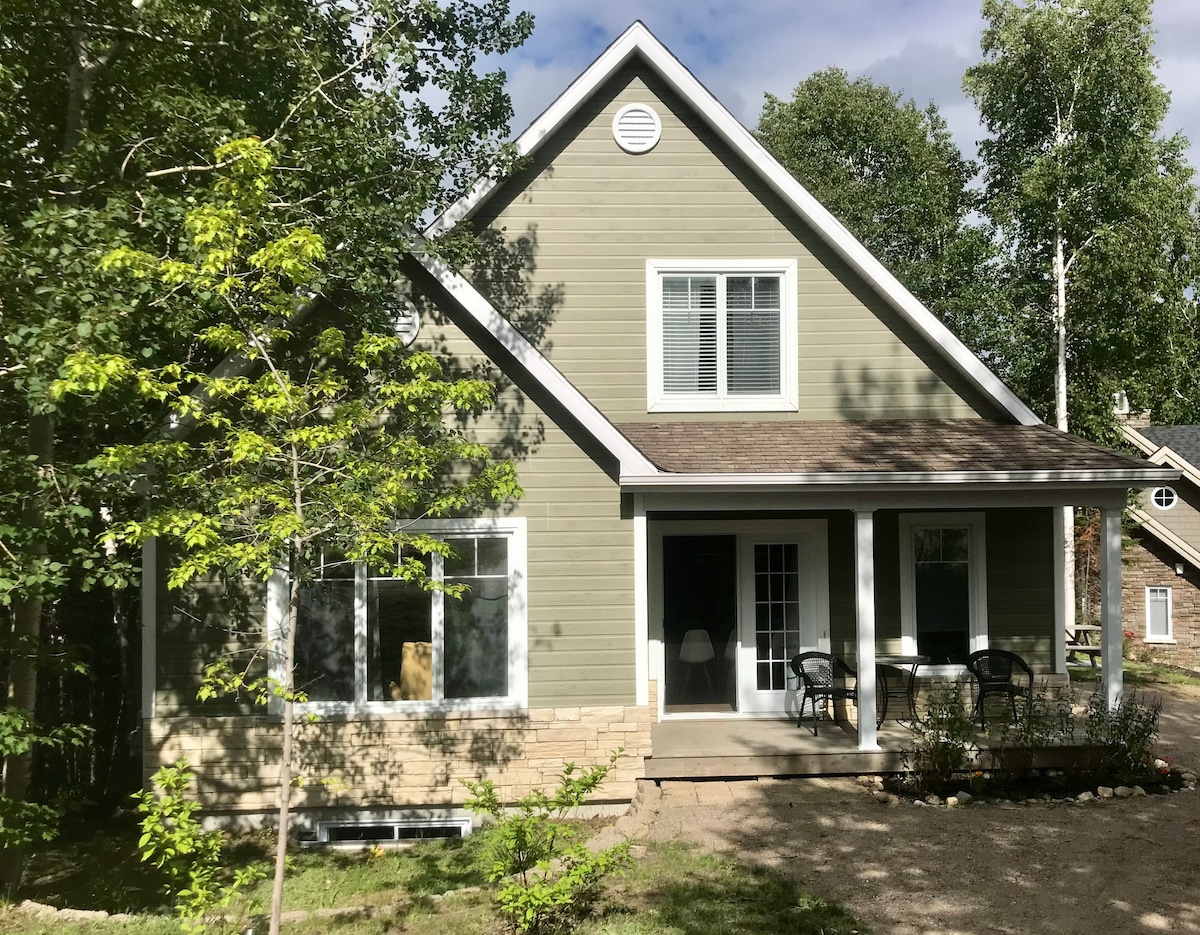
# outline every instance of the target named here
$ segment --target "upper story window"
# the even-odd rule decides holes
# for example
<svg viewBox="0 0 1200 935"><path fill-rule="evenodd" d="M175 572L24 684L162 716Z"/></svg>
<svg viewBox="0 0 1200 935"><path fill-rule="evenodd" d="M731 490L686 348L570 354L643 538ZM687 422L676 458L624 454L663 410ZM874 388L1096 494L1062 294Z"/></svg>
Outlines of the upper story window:
<svg viewBox="0 0 1200 935"><path fill-rule="evenodd" d="M456 553L453 557L427 556L428 575L434 580L467 586L461 599L427 590L362 565L332 559L320 567L317 578L301 597L296 644L296 684L310 699L305 709L318 712L402 710L412 708L484 708L524 706L526 698L525 643L525 537L523 520L453 520L425 522L421 528L446 540ZM276 584L275 599L286 605L286 577ZM279 607L274 614L281 639L284 615Z"/></svg>
<svg viewBox="0 0 1200 935"><path fill-rule="evenodd" d="M796 261L792 260L747 261L651 260L647 262L648 350L648 410L652 412L687 411L794 411L798 408L796 319L797 311Z"/></svg>

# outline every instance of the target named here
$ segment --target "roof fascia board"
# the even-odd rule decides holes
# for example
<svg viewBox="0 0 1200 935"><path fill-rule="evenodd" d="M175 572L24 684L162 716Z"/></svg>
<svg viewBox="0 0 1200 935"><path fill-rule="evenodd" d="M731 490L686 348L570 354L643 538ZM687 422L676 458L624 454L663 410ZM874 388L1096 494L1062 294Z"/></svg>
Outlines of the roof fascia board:
<svg viewBox="0 0 1200 935"><path fill-rule="evenodd" d="M1182 476L1200 488L1200 470L1189 461L1173 449L1166 445L1160 446L1135 429L1126 424L1122 424L1122 431L1126 440L1144 452L1148 459L1153 463L1161 465L1168 464L1181 472Z"/></svg>
<svg viewBox="0 0 1200 935"><path fill-rule="evenodd" d="M652 477L659 471L582 393L464 278L439 259L419 251L420 239L412 255L441 285L455 300L463 310L489 331L535 380L556 398L563 406L620 464L621 473L631 472Z"/></svg>
<svg viewBox="0 0 1200 935"><path fill-rule="evenodd" d="M1165 526L1144 511L1135 508L1130 510L1130 514L1144 529L1186 559L1196 568L1200 568L1200 552Z"/></svg>
<svg viewBox="0 0 1200 935"><path fill-rule="evenodd" d="M1043 422L882 265L829 211L795 180L672 53L639 20L614 41L516 141L517 152L523 156L532 153L568 119L634 52L639 52L680 97L684 99L721 138L751 166L783 201L817 232L820 237L886 301L970 384L1020 424L1035 425ZM439 235L478 209L500 181L489 178L478 183L473 191L450 208L426 229L427 236Z"/></svg>
<svg viewBox="0 0 1200 935"><path fill-rule="evenodd" d="M658 473L651 475L621 474L620 486L635 489L654 489L676 487L717 488L729 487L750 488L807 486L826 487L859 487L868 485L883 488L907 486L944 488L949 487L1033 486L1050 485L1065 487L1111 486L1142 487L1177 479L1179 471L1169 468L1132 468L1103 470L957 472L811 472L777 473Z"/></svg>

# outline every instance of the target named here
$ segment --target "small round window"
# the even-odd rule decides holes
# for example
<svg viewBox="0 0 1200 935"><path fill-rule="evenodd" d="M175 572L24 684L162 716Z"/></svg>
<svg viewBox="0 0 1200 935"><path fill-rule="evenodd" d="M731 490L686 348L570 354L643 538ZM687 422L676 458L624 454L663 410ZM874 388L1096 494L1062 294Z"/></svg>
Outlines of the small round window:
<svg viewBox="0 0 1200 935"><path fill-rule="evenodd" d="M1159 509L1164 510L1168 510L1175 506L1178 499L1176 491L1169 486L1165 486L1154 489L1151 496L1153 504Z"/></svg>

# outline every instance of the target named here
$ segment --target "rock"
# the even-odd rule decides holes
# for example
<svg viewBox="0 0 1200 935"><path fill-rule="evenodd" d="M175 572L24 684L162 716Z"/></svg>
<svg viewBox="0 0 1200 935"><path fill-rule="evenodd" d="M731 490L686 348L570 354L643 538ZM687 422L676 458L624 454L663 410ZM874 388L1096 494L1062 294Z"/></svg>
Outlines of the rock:
<svg viewBox="0 0 1200 935"><path fill-rule="evenodd" d="M1183 785L1183 789L1189 791L1194 791L1198 783L1194 782L1185 782Z"/></svg>
<svg viewBox="0 0 1200 935"><path fill-rule="evenodd" d="M948 796L945 801L945 805L950 808L955 808L959 807L959 799L955 796Z"/></svg>
<svg viewBox="0 0 1200 935"><path fill-rule="evenodd" d="M57 921L69 922L79 922L100 921L109 919L109 913L102 910L83 910L77 909L65 908L58 911L56 918Z"/></svg>
<svg viewBox="0 0 1200 935"><path fill-rule="evenodd" d="M30 900L24 900L15 907L18 912L38 918L45 918L57 916L58 911L55 907L43 904Z"/></svg>
<svg viewBox="0 0 1200 935"><path fill-rule="evenodd" d="M1076 796L1076 801L1082 803L1088 803L1096 800L1096 796L1088 790Z"/></svg>
<svg viewBox="0 0 1200 935"><path fill-rule="evenodd" d="M881 804L892 806L901 804L899 797L885 791L876 789L872 793L873 797Z"/></svg>
<svg viewBox="0 0 1200 935"><path fill-rule="evenodd" d="M643 859L647 853L647 845L631 845L629 849L630 856L634 859L637 860Z"/></svg>
<svg viewBox="0 0 1200 935"><path fill-rule="evenodd" d="M1110 799L1114 797L1114 791L1113 787L1101 786L1097 790L1097 794L1100 799Z"/></svg>
<svg viewBox="0 0 1200 935"><path fill-rule="evenodd" d="M1181 780L1185 782L1191 782L1195 783L1199 778L1195 772L1191 770L1184 770L1181 774Z"/></svg>
<svg viewBox="0 0 1200 935"><path fill-rule="evenodd" d="M1132 786L1132 797L1143 797L1147 795L1146 791L1139 785Z"/></svg>
<svg viewBox="0 0 1200 935"><path fill-rule="evenodd" d="M959 805L964 806L969 805L973 800L973 796L965 791L959 791L956 796L957 797Z"/></svg>
<svg viewBox="0 0 1200 935"><path fill-rule="evenodd" d="M925 804L933 806L937 806L943 804L943 800L935 794L930 794L925 798L924 803Z"/></svg>
<svg viewBox="0 0 1200 935"><path fill-rule="evenodd" d="M1169 768L1169 764L1164 760L1156 758L1153 762L1153 767L1158 770L1163 770Z"/></svg>
<svg viewBox="0 0 1200 935"><path fill-rule="evenodd" d="M1113 791L1114 797L1121 799L1132 797L1133 793L1132 788L1125 786L1118 786Z"/></svg>
<svg viewBox="0 0 1200 935"><path fill-rule="evenodd" d="M873 785L873 777L866 775L859 775L857 778L857 782L864 787L868 787Z"/></svg>
<svg viewBox="0 0 1200 935"><path fill-rule="evenodd" d="M928 803L919 799L915 799L912 804L915 806L924 807L929 807Z"/></svg>

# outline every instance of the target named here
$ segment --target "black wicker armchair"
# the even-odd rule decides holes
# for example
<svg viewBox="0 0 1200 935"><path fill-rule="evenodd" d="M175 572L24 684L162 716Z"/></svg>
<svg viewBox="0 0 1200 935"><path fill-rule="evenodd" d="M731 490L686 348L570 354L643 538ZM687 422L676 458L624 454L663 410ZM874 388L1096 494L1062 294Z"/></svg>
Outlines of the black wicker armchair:
<svg viewBox="0 0 1200 935"><path fill-rule="evenodd" d="M1007 697L1010 703L1014 720L1017 716L1016 699L1023 698L1028 702L1032 697L1033 672L1024 659L1015 653L1006 650L988 649L972 653L966 662L968 670L976 680L978 691L973 717L978 716L981 728L986 728L986 714L984 703L987 696L998 696Z"/></svg>
<svg viewBox="0 0 1200 935"><path fill-rule="evenodd" d="M837 700L857 700L857 687L849 688L836 682L847 677L856 677L856 673L840 658L827 653L813 651L799 654L791 659L791 667L801 683L797 725L801 728L805 702L812 706L814 736L818 736L818 716L817 701L821 700L823 709L830 702L833 707L833 721L837 723Z"/></svg>

